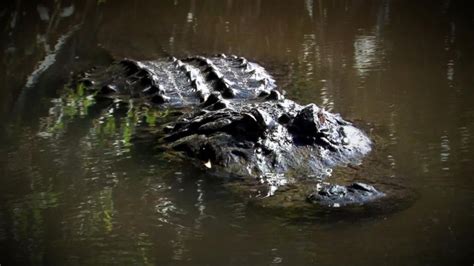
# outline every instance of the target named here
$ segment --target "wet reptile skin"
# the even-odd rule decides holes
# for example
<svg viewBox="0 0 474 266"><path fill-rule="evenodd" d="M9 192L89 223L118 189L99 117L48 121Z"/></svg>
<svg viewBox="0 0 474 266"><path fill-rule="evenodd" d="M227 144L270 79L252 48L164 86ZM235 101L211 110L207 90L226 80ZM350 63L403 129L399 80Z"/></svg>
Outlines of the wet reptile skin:
<svg viewBox="0 0 474 266"><path fill-rule="evenodd" d="M165 147L178 151L227 177L252 177L271 187L276 187L310 177L320 180L330 175L332 168L349 164L358 164L371 150L372 143L365 133L337 114L330 113L314 104L303 106L284 97L277 87L274 79L263 67L242 57L221 55L210 57L189 57L181 60L174 58L151 61L137 61L126 59L104 68L87 72L80 81L98 100L106 101L112 99L133 100L137 103L154 107L180 110L184 113L175 121L163 127L165 136L161 141ZM380 197L384 194L374 189L361 189L364 185L348 186L349 190L339 189L336 197L330 192L331 186L316 186L317 197L309 196L310 202L338 204L363 203Z"/></svg>

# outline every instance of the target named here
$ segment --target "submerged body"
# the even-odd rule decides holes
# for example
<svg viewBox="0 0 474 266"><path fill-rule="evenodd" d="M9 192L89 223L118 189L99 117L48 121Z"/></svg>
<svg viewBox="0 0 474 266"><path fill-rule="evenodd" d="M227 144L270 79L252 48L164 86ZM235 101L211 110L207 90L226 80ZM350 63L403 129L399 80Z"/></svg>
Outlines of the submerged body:
<svg viewBox="0 0 474 266"><path fill-rule="evenodd" d="M192 57L181 60L174 58L162 60L140 62L127 59L103 69L94 70L85 74L79 82L99 101L122 102L131 100L137 104L176 110L183 114L175 120L159 127L164 136L157 142L165 148L181 152L220 175L242 179L258 180L258 184L268 187L266 195L273 195L279 187L303 181L314 190L307 195L307 202L336 206L352 204L361 204L384 196L372 186L358 183L346 186L323 183L323 179L330 176L333 168L349 165L358 165L371 150L372 143L365 133L338 115L328 112L314 104L303 106L284 97L277 87L273 78L261 66L241 57L220 55L213 57Z"/></svg>

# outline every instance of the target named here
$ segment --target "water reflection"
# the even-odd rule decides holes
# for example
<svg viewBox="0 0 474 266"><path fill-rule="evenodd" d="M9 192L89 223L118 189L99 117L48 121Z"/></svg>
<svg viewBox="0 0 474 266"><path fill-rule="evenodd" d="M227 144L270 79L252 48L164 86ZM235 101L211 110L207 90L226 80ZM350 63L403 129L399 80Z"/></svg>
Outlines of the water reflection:
<svg viewBox="0 0 474 266"><path fill-rule="evenodd" d="M305 0L305 6L307 11L310 18L313 19L313 9L314 4L313 0Z"/></svg>
<svg viewBox="0 0 474 266"><path fill-rule="evenodd" d="M5 42L5 52L2 60L4 65L9 65L5 74L10 77L19 73L15 71L17 65L22 75L25 71L20 67L33 56L35 60L42 56L44 59L38 62L36 69L27 81L27 87L33 86L34 81L40 73L46 70L55 60L55 55L64 44L66 38L72 34L71 30L58 39L56 34L65 31L60 22L74 14L74 5L62 7L61 2L55 4L51 3L51 8L41 4L36 6L40 22L38 25L37 30L27 29L29 32L28 36L17 36L22 32L27 15L31 17L36 15L32 11L29 6L25 7L20 1L17 1L13 11L10 13L9 26L6 30L8 33ZM32 41L24 48L24 38L28 38ZM75 25L75 21L70 21L71 25ZM56 42L53 49L50 45Z"/></svg>
<svg viewBox="0 0 474 266"><path fill-rule="evenodd" d="M25 87L25 89L32 87L36 83L38 79L49 67L55 63L57 54L63 47L68 38L78 29L75 27L64 35L59 38L57 42L54 46L54 50L51 50L47 44L44 36L37 36L38 43L44 43L46 55L43 60L39 62L39 64L33 72L28 78Z"/></svg>
<svg viewBox="0 0 474 266"><path fill-rule="evenodd" d="M470 151L471 143L471 135L469 131L470 131L467 127L463 126L464 127L460 127L459 130L461 137L461 144L460 149L463 154L465 154L462 158L463 162L470 161L470 158L467 158L466 155L468 155Z"/></svg>
<svg viewBox="0 0 474 266"><path fill-rule="evenodd" d="M379 45L376 36L365 35L361 35L356 37L354 44L354 67L358 72L361 77L366 77L371 71L378 70L377 68L381 65L380 59L383 58L383 53L378 49Z"/></svg>

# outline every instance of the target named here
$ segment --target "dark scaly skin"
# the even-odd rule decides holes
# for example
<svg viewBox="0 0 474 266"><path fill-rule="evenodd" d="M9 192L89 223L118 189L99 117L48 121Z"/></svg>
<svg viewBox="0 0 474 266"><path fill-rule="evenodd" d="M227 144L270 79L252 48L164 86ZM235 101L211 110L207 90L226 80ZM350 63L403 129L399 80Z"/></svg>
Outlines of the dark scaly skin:
<svg viewBox="0 0 474 266"><path fill-rule="evenodd" d="M230 57L223 55L209 58L199 57L192 57L181 60L171 58L167 60L145 61L124 60L105 69L87 74L83 81L91 91L97 92L97 96L110 98L127 97L141 99L150 104L157 104L162 106L175 108L195 106L202 102L206 101L212 92L216 92L227 98L237 101L256 98L260 95L269 95L276 87L274 80L262 67L257 64L249 62L244 58Z"/></svg>
<svg viewBox="0 0 474 266"><path fill-rule="evenodd" d="M219 175L242 178L251 177L268 187L267 195L273 195L278 187L313 178L314 191L308 196L308 202L337 206L352 204L360 204L380 198L385 195L369 185L356 183L346 186L321 184L320 180L330 175L333 168L350 164L357 165L371 150L372 142L363 132L336 114L330 113L313 104L302 106L284 97L277 89L274 79L261 66L241 57L220 55L212 57L190 57L182 60L171 58L166 60L146 61L123 60L106 68L86 73L81 81L98 100L113 99L131 99L142 104L164 108L184 110L184 114L175 121L163 128L165 136L162 140L163 146L183 153L209 168Z"/></svg>

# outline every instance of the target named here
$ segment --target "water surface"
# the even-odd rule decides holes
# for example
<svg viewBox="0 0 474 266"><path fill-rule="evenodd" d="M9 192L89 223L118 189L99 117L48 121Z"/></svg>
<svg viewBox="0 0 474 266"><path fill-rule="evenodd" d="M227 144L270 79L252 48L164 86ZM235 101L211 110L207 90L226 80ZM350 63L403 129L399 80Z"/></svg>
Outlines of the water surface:
<svg viewBox="0 0 474 266"><path fill-rule="evenodd" d="M469 1L331 1L327 0L281 1L264 0L248 1L175 0L171 1L44 1L40 3L16 0L0 4L0 117L3 121L0 132L0 264L91 265L103 264L204 265L361 265L374 264L397 265L471 265L474 261L473 237L474 203L473 159L474 103L474 11ZM339 213L335 210L316 216L277 213L248 205L204 171L186 162L172 159L150 147L153 143L134 141L136 113L117 118L113 114L97 119L84 119L98 112L90 100L78 94L64 95L70 76L96 65L103 65L120 58L151 59L172 55L177 57L215 53L238 54L260 63L272 73L290 98L303 103L315 103L376 130L386 149L382 162L393 173L385 179L412 189L417 200L397 211L364 216ZM162 123L167 115L158 112L149 114L149 123Z"/></svg>

